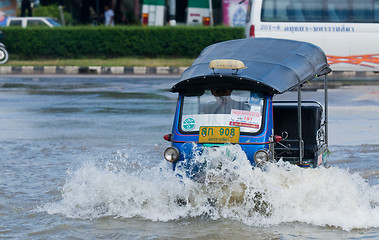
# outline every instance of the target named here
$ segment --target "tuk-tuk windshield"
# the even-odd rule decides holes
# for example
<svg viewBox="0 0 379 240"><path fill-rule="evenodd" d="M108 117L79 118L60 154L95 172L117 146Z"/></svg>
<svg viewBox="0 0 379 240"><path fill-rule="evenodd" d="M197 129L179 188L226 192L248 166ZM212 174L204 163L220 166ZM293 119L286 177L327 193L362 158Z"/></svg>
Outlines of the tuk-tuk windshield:
<svg viewBox="0 0 379 240"><path fill-rule="evenodd" d="M261 93L251 91L231 90L207 90L202 96L184 96L183 99L180 127L182 132L198 132L201 126L239 126L241 132L250 133L256 133L261 129L262 123L263 108L264 102L263 94Z"/></svg>

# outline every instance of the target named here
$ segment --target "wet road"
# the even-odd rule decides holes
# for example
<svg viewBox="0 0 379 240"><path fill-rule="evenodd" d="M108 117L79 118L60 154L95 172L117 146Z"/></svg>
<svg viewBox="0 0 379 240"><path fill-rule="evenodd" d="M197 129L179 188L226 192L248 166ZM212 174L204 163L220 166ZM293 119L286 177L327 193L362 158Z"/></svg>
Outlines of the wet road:
<svg viewBox="0 0 379 240"><path fill-rule="evenodd" d="M0 239L92 239L96 238L115 239L289 239L379 239L379 123L379 86L353 86L329 90L331 168L308 171L296 168L274 167L266 173L255 170L239 172L237 183L242 181L251 190L264 190L266 200L272 208L270 215L262 215L251 211L254 207L248 199L239 204L231 206L221 205L217 206L207 205L203 200L215 195L225 196L225 190L210 186L206 189L195 184L181 184L168 170L161 154L168 145L161 137L170 132L177 95L168 91L177 80L173 77L168 78L83 76L0 76L0 223ZM304 98L322 101L323 93L319 92L304 92ZM194 199L192 205L179 206L175 201L178 197ZM243 155L235 148L235 153L240 159L233 168L244 169ZM286 98L297 94L290 92Z"/></svg>

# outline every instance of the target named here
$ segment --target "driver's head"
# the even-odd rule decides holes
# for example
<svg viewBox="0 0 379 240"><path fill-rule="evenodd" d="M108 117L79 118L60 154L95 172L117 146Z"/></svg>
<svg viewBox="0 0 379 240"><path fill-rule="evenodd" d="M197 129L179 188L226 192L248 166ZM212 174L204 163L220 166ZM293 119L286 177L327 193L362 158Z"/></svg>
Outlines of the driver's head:
<svg viewBox="0 0 379 240"><path fill-rule="evenodd" d="M232 90L211 90L212 95L217 96L215 97L224 96L230 96L232 92Z"/></svg>

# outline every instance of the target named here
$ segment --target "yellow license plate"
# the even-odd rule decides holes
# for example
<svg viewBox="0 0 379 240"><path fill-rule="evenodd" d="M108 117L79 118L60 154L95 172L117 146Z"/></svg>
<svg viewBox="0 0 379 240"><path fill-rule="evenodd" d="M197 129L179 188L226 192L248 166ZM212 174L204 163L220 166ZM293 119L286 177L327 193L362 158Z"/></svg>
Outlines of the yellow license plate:
<svg viewBox="0 0 379 240"><path fill-rule="evenodd" d="M208 126L204 126L199 128L199 143L223 143L227 142L234 143L239 143L240 129L239 127L222 127Z"/></svg>

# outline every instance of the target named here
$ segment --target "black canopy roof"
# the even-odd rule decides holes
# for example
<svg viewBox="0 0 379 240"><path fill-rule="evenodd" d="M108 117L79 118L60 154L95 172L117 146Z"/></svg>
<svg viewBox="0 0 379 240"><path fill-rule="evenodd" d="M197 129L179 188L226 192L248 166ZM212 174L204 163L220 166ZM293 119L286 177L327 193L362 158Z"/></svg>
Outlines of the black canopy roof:
<svg viewBox="0 0 379 240"><path fill-rule="evenodd" d="M260 38L253 38L251 39L241 39L228 41L214 44L209 46L202 51L200 55L188 69L182 74L179 82L171 88L171 92L183 92L189 94L203 91L205 89L226 89L255 90L272 93L282 93L293 88L299 84L319 76L327 74L331 71L327 62L324 52L318 47L310 43L282 39ZM243 62L247 68L238 71L230 69L209 69L210 60L227 59L239 60Z"/></svg>

